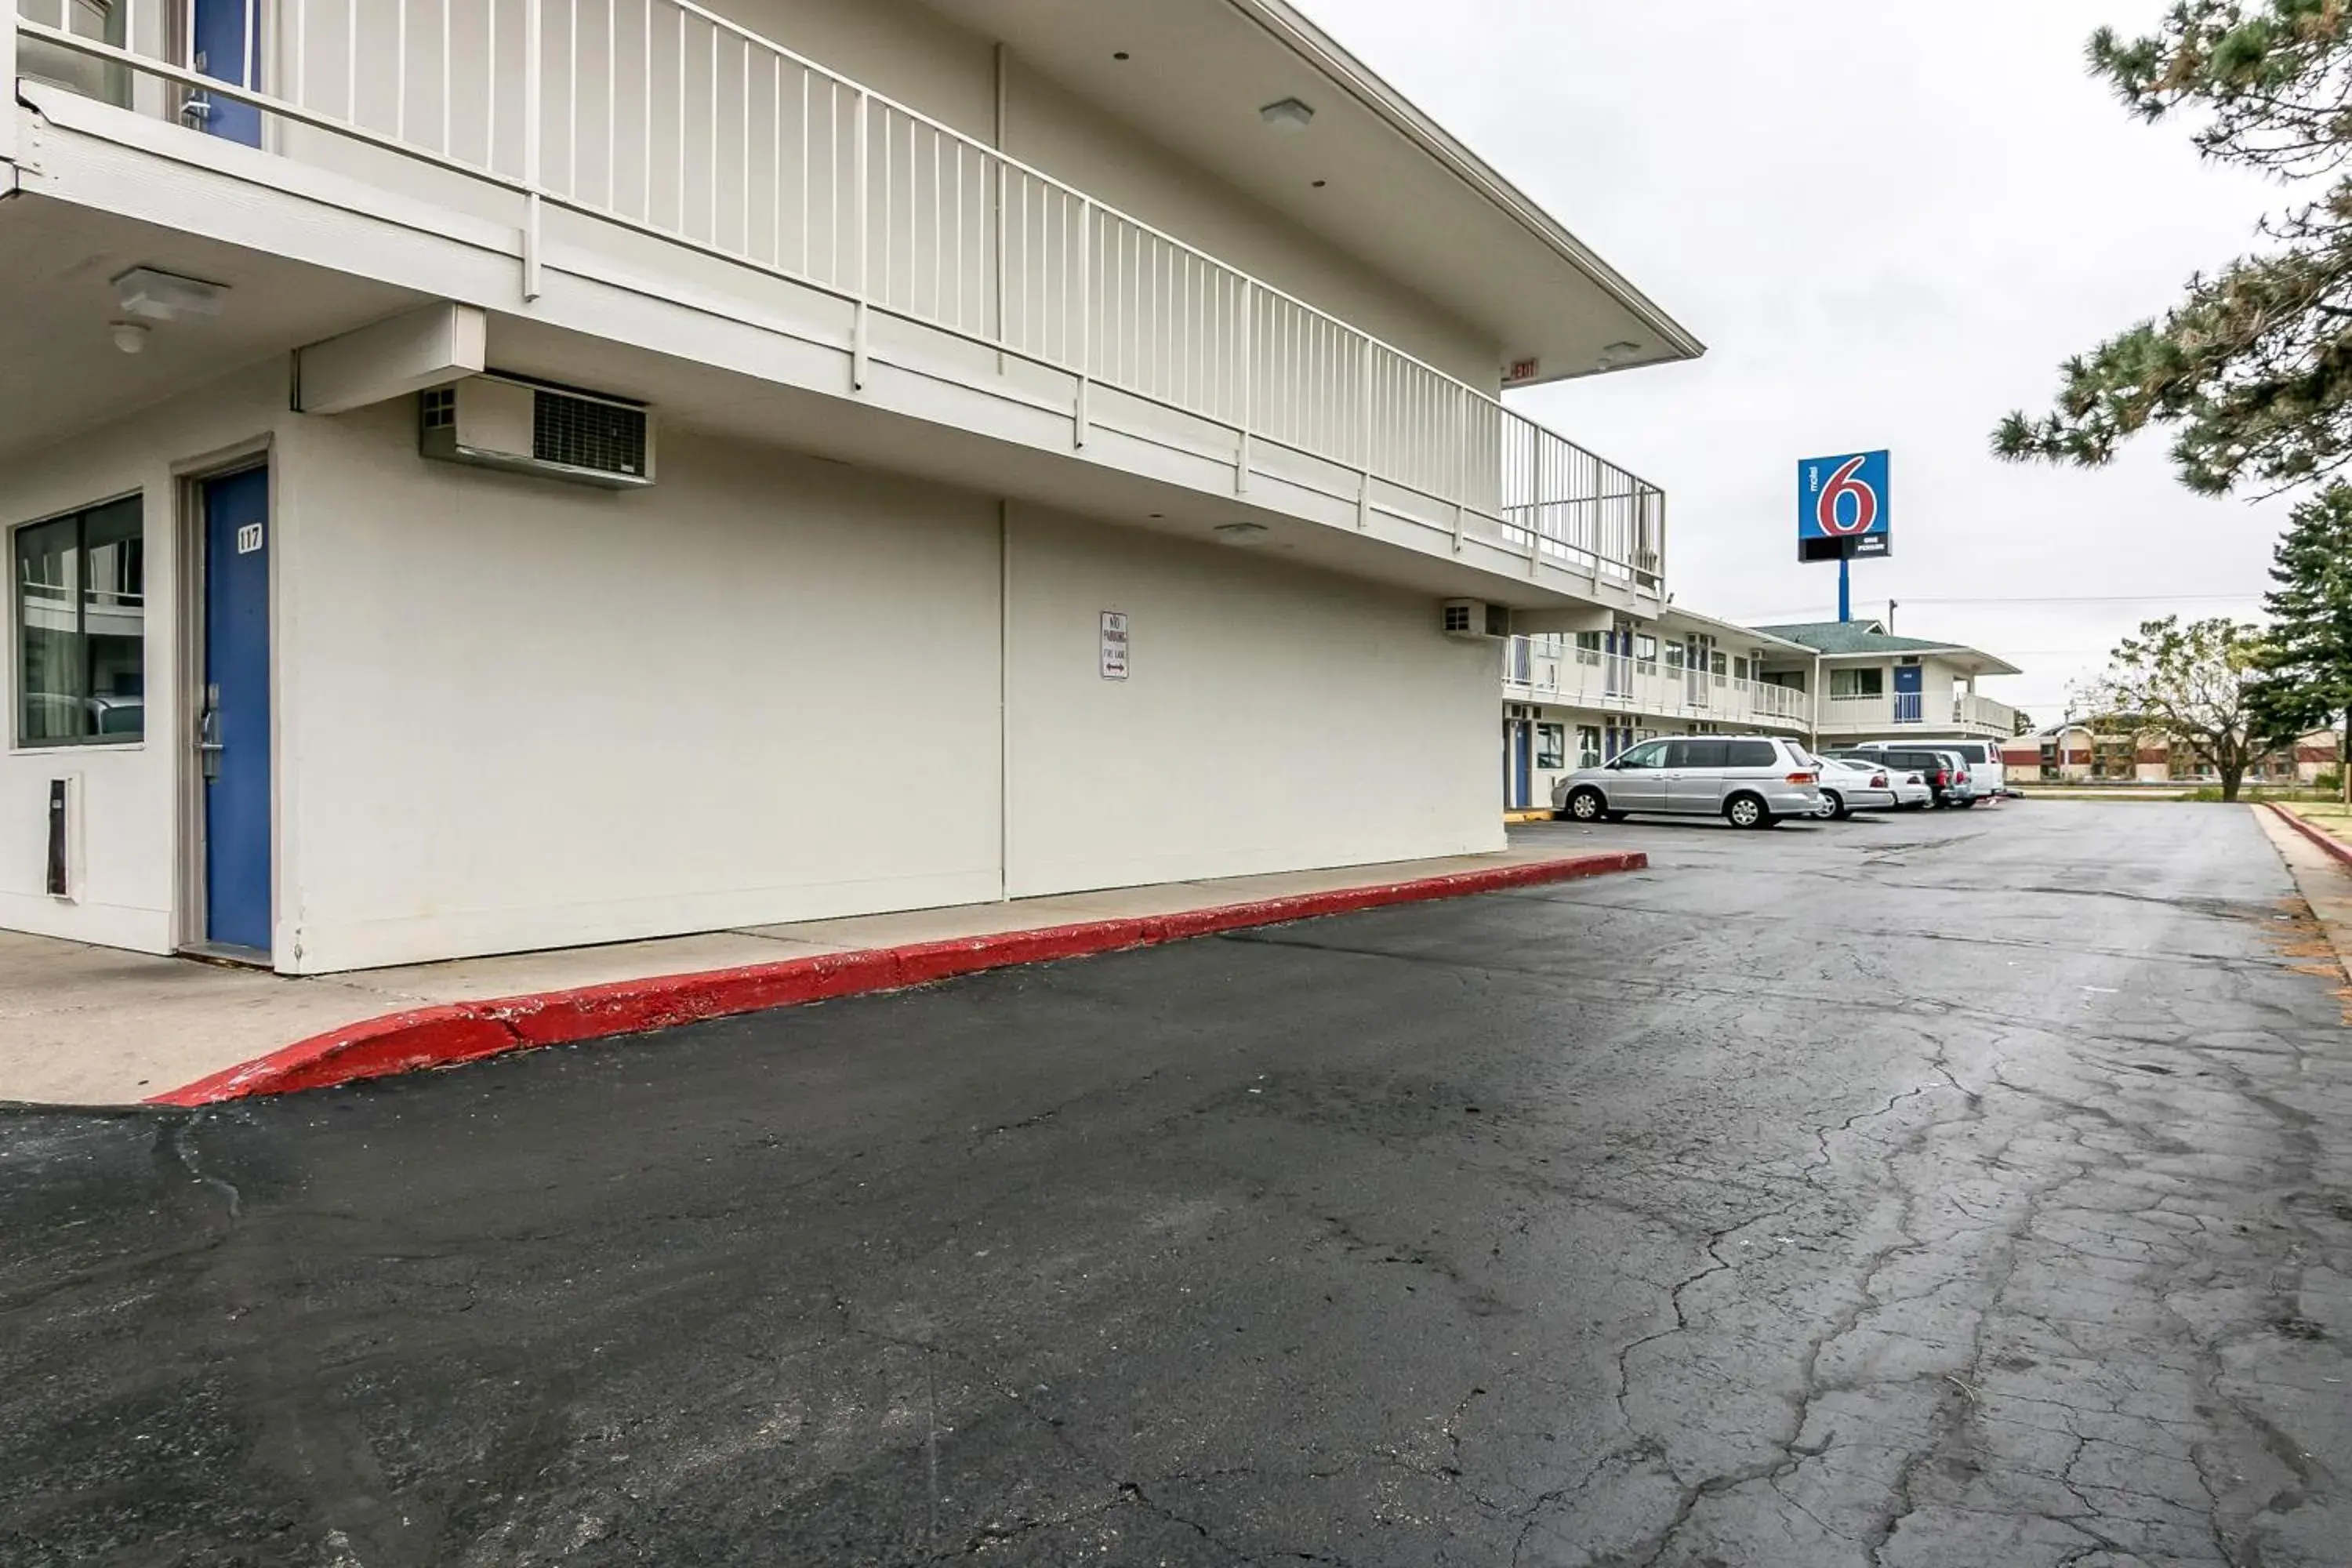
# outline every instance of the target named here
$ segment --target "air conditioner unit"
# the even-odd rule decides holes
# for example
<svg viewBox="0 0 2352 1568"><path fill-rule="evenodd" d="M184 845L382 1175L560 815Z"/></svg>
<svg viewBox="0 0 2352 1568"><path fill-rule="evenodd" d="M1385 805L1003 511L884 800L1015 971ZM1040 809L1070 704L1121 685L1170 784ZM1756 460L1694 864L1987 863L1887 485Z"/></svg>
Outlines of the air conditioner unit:
<svg viewBox="0 0 2352 1568"><path fill-rule="evenodd" d="M632 400L534 383L509 376L486 374L419 394L420 452L428 458L481 466L610 489L639 488L654 482L654 427L646 405Z"/></svg>
<svg viewBox="0 0 2352 1568"><path fill-rule="evenodd" d="M1507 607L1468 599L1445 600L1442 605L1441 629L1446 636L1465 640L1506 640L1511 634L1511 614Z"/></svg>

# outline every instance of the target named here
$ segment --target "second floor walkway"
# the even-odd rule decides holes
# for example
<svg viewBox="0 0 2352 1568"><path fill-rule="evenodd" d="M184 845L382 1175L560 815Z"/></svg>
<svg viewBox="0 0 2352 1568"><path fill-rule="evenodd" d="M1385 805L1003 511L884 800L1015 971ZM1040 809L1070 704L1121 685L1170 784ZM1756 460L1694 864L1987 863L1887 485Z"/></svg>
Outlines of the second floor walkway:
<svg viewBox="0 0 2352 1568"><path fill-rule="evenodd" d="M1102 200L716 13L680 0L265 0L221 5L208 38L164 24L161 7L72 0L0 0L16 14L0 47L0 74L17 78L47 144L29 158L17 125L0 132L0 151L65 189L80 137L159 158L189 201L123 204L134 218L201 208L197 177L221 176L220 239L256 245L274 226L246 221L263 191L369 221L290 220L332 264L387 283L548 321L592 285L791 339L793 352L746 347L729 364L1166 481L1384 540L1481 574L1456 585L1506 602L1544 604L1576 595L1638 607L1663 596L1665 503L1657 488L1508 408L1496 396ZM468 258L470 297L414 262L415 237L457 237L509 267L505 283ZM945 390L984 394L989 412L949 411ZM128 165L111 151L91 154L88 171L115 180ZM718 356L675 335L659 352Z"/></svg>
<svg viewBox="0 0 2352 1568"><path fill-rule="evenodd" d="M1619 713L1653 720L1705 721L1723 726L1799 732L1811 729L1811 698L1802 690L1653 658L1612 654L1580 647L1565 638L1517 637L1506 646L1504 695L1509 700L1553 704L1602 713Z"/></svg>

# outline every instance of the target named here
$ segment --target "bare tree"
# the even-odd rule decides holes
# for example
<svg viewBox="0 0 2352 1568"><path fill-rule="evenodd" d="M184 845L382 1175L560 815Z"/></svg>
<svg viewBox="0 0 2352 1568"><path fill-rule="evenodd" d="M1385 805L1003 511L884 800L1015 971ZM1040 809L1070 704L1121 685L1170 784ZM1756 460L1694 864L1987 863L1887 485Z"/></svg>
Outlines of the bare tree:
<svg viewBox="0 0 2352 1568"><path fill-rule="evenodd" d="M2274 746L2278 738L2266 732L2252 695L2262 680L2260 627L2223 617L2182 624L2177 616L2142 623L2137 637L2124 640L2112 653L2110 668L2085 694L2096 708L2134 736L2147 729L2162 732L2176 746L2184 745L2217 771L2224 801L2237 801L2246 771Z"/></svg>

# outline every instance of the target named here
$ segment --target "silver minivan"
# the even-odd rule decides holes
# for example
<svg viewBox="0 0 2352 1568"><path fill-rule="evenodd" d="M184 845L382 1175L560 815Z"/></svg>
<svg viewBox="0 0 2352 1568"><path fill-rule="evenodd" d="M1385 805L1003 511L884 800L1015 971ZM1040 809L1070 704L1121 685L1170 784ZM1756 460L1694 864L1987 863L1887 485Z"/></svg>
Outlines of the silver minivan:
<svg viewBox="0 0 2352 1568"><path fill-rule="evenodd" d="M1813 816L1822 807L1817 772L1801 746L1776 736L1704 736L1658 738L1635 745L1607 764L1569 773L1554 785L1554 806L1574 821L1617 820L1634 813L1719 815L1741 827L1766 827L1786 818Z"/></svg>

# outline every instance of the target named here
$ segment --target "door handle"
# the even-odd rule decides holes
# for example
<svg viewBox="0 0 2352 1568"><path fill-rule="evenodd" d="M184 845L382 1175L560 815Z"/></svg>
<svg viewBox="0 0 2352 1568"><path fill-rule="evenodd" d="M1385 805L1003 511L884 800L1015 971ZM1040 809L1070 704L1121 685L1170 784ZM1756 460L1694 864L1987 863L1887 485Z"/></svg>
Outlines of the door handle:
<svg viewBox="0 0 2352 1568"><path fill-rule="evenodd" d="M213 111L213 106L207 98L196 95L184 102L179 112L182 118L192 121L202 122L209 119Z"/></svg>
<svg viewBox="0 0 2352 1568"><path fill-rule="evenodd" d="M220 758L226 748L219 735L219 719L217 706L217 688L214 687L206 705L200 716L196 747L202 776L207 783L218 780L220 770Z"/></svg>

